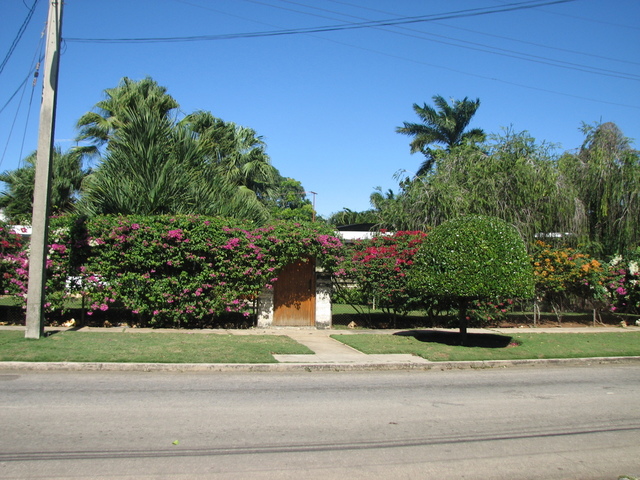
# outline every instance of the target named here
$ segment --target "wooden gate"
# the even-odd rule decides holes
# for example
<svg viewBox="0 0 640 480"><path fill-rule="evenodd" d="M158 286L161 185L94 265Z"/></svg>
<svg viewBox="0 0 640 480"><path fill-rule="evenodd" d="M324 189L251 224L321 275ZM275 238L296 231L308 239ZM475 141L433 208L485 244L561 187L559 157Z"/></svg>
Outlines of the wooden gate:
<svg viewBox="0 0 640 480"><path fill-rule="evenodd" d="M297 261L287 266L281 271L277 281L274 285L274 305L273 326L315 326L315 292L316 288L315 281L315 261L311 259Z"/></svg>

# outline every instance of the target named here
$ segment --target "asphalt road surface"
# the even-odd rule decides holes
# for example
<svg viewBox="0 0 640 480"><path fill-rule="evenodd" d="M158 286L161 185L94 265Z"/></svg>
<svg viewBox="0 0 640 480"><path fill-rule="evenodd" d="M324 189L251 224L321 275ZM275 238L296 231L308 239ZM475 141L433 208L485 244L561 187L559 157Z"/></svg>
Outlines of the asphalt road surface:
<svg viewBox="0 0 640 480"><path fill-rule="evenodd" d="M620 475L640 476L640 365L449 371L258 373L20 372L0 371L0 479L168 478L173 479L221 478L228 479L598 479L616 480Z"/></svg>

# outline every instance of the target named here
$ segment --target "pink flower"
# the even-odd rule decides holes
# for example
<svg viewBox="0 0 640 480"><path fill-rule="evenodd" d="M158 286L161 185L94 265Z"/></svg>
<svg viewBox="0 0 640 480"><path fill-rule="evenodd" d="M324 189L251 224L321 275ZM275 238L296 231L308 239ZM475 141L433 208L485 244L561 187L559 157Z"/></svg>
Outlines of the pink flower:
<svg viewBox="0 0 640 480"><path fill-rule="evenodd" d="M183 238L183 232L181 229L178 229L174 230L170 230L167 234L167 238L170 238L178 240L182 240Z"/></svg>
<svg viewBox="0 0 640 480"><path fill-rule="evenodd" d="M51 246L51 250L52 250L55 252L61 253L65 253L67 248L65 245L61 244L52 244Z"/></svg>

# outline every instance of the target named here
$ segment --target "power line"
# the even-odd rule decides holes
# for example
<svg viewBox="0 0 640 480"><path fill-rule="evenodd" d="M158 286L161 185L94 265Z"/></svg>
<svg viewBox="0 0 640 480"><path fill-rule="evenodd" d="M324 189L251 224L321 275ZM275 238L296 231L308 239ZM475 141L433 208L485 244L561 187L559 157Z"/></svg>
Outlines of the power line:
<svg viewBox="0 0 640 480"><path fill-rule="evenodd" d="M626 59L622 59L599 55L593 53L569 49L522 40L517 38L494 34L471 29L442 23L438 23L439 26L468 32L489 37L501 39L533 46L546 49L580 55L610 61L634 65L640 65L640 62L636 62ZM327 0L333 3L384 14L389 15L396 16L395 13L338 0ZM569 17L585 21L591 21L611 25L618 27L621 26L631 28L638 28L628 26L599 21L583 17L579 17L540 9L542 12ZM318 8L289 0L279 0L284 2L296 4L310 8L315 9ZM362 18L325 9L319 9L356 18ZM315 15L310 13L300 12L310 15ZM255 0L244 0L253 2Z"/></svg>
<svg viewBox="0 0 640 480"><path fill-rule="evenodd" d="M502 48L475 42L463 40L444 35L430 33L407 27L399 26L392 30L378 27L378 29L398 35L402 35L452 46L521 60L572 70L635 81L640 81L640 75L571 62L559 60L547 57ZM369 21L365 18L308 5L290 0L279 0L282 2L338 15ZM248 2L263 5L316 17L336 19L334 18L275 5L260 0L244 0ZM435 37L446 40L427 39L423 36ZM394 15L393 13L377 10L375 11L389 15ZM416 34L402 32L397 29L409 32L415 32ZM451 42L460 42L461 44ZM460 29L472 31L467 29Z"/></svg>
<svg viewBox="0 0 640 480"><path fill-rule="evenodd" d="M368 47L364 47L326 37L307 34L314 37L337 44L400 60L449 71L473 77L536 91L603 104L611 105L635 109L640 109L640 106L627 103L619 103L577 95L501 79L496 77L473 73L449 67L384 52ZM270 26L274 25L233 14L186 0L173 0L180 3L234 17ZM266 2L257 0L244 0L248 2L259 4L322 18L331 18L325 16L270 4ZM330 0L331 2L393 16L397 18L397 14L337 0ZM366 20L361 17L325 9L318 9L339 15ZM304 6L314 9L318 8L302 4L289 0L280 0L289 3ZM418 30L413 30L406 27L397 27L405 30L416 31L422 34L427 34ZM381 29L392 33L403 34L394 30ZM469 48L459 45L452 44L460 48ZM491 53L500 54L495 52L486 52ZM416 37L425 40L421 37Z"/></svg>
<svg viewBox="0 0 640 480"><path fill-rule="evenodd" d="M77 43L167 43L226 40L292 35L361 29L410 24L476 16L535 8L543 6L572 2L576 0L548 0L544 1L532 1L513 3L498 7L486 7L462 10L439 14L404 17L388 20L382 20L348 23L344 24L281 30L230 34L171 37L122 38L89 38L65 37L66 41Z"/></svg>
<svg viewBox="0 0 640 480"><path fill-rule="evenodd" d="M35 8L39 0L34 0L33 4L14 39L4 59L0 65L0 74L3 70L14 51L29 23L35 11Z"/></svg>

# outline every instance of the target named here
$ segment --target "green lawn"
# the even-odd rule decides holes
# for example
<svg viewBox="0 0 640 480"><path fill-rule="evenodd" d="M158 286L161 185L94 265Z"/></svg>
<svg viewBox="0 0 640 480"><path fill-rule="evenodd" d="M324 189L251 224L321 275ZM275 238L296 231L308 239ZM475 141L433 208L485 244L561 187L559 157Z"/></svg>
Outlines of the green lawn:
<svg viewBox="0 0 640 480"><path fill-rule="evenodd" d="M272 354L312 354L308 348L283 335L231 335L196 333L139 333L61 332L36 340L24 339L24 331L0 331L0 361L55 362L102 362L135 363L276 363Z"/></svg>
<svg viewBox="0 0 640 480"><path fill-rule="evenodd" d="M628 356L640 356L640 332L546 333L519 333L512 335L504 335L484 333L468 335L467 347L458 345L458 333L449 332L418 330L399 335L375 334L344 334L332 335L333 338L367 354L412 354L420 356L431 361L455 361L537 359L597 357Z"/></svg>

